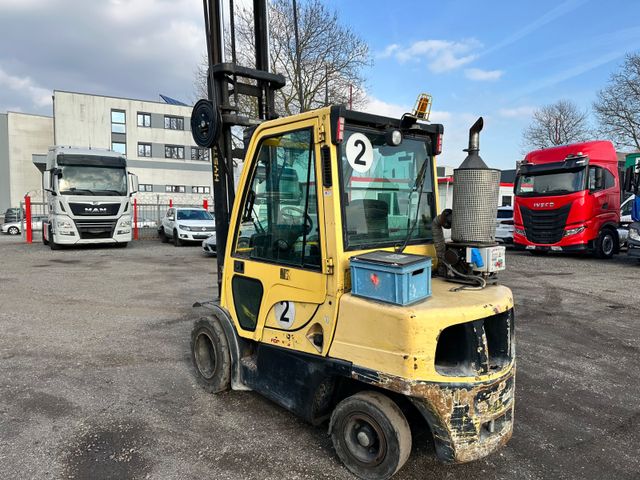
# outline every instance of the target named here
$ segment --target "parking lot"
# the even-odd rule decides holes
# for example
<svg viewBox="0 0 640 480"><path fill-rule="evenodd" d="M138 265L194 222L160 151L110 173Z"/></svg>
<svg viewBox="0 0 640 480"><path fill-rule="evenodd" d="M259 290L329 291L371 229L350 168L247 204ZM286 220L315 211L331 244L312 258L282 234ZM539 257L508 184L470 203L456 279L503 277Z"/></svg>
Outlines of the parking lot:
<svg viewBox="0 0 640 480"><path fill-rule="evenodd" d="M105 248L52 251L40 244L26 245L17 237L0 236L0 470L2 478L65 478L254 479L351 478L334 453L325 427L311 427L267 400L251 392L230 392L214 397L195 384L189 357L189 336L193 320L192 303L215 297L215 260L203 257L199 246L179 248L151 240L134 242L126 249ZM620 254L610 261L568 256L533 257L525 253L509 252L503 282L513 289L517 307L517 375L515 432L505 449L477 463L449 466L437 463L428 437L416 438L411 457L397 479L501 479L638 478L640 467L640 294L640 265Z"/></svg>

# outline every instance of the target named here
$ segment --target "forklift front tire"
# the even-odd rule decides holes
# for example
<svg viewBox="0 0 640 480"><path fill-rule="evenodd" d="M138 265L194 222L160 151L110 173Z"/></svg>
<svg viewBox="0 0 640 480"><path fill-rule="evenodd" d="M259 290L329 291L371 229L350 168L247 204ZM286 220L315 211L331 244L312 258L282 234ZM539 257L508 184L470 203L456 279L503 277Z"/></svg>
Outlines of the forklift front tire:
<svg viewBox="0 0 640 480"><path fill-rule="evenodd" d="M228 390L230 386L231 368L230 351L227 339L222 326L217 318L213 317L202 318L195 322L191 337L191 347L192 361L196 371L196 376L200 384L210 393L218 393Z"/></svg>
<svg viewBox="0 0 640 480"><path fill-rule="evenodd" d="M363 391L349 397L340 402L332 413L330 424L330 433L335 450L345 466L355 475L364 479L377 480L390 479L404 464L411 453L412 439L409 424L399 407L388 397L381 393L373 391Z"/></svg>

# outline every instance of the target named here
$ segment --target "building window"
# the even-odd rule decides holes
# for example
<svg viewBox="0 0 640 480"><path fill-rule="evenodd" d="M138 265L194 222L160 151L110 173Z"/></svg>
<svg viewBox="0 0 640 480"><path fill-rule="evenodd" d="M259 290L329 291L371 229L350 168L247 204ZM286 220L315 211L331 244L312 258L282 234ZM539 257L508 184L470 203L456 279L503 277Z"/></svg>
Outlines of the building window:
<svg viewBox="0 0 640 480"><path fill-rule="evenodd" d="M180 130L184 130L184 117L164 116L164 125L165 129Z"/></svg>
<svg viewBox="0 0 640 480"><path fill-rule="evenodd" d="M178 159L184 159L184 147L180 146L165 145L165 158Z"/></svg>
<svg viewBox="0 0 640 480"><path fill-rule="evenodd" d="M192 189L192 193L205 194L210 194L210 187L206 186L193 186Z"/></svg>
<svg viewBox="0 0 640 480"><path fill-rule="evenodd" d="M177 185L166 185L165 188L165 192L170 193L185 193L185 186Z"/></svg>
<svg viewBox="0 0 640 480"><path fill-rule="evenodd" d="M191 150L191 159L194 160L205 161L209 161L209 150L204 148L192 147Z"/></svg>
<svg viewBox="0 0 640 480"><path fill-rule="evenodd" d="M112 146L111 149L115 152L119 153L123 155L126 155L126 144L121 142L112 142Z"/></svg>
<svg viewBox="0 0 640 480"><path fill-rule="evenodd" d="M138 187L139 192L153 192L153 186L150 184L139 184L139 189Z"/></svg>
<svg viewBox="0 0 640 480"><path fill-rule="evenodd" d="M111 129L112 133L118 133L122 134L126 133L126 116L125 111L119 110L111 110Z"/></svg>
<svg viewBox="0 0 640 480"><path fill-rule="evenodd" d="M138 157L151 157L151 144L147 143L138 143Z"/></svg>
<svg viewBox="0 0 640 480"><path fill-rule="evenodd" d="M502 196L501 202L501 206L512 206L512 197L510 196Z"/></svg>
<svg viewBox="0 0 640 480"><path fill-rule="evenodd" d="M137 113L137 126L140 127L151 127L151 114L147 113L139 113L141 112Z"/></svg>

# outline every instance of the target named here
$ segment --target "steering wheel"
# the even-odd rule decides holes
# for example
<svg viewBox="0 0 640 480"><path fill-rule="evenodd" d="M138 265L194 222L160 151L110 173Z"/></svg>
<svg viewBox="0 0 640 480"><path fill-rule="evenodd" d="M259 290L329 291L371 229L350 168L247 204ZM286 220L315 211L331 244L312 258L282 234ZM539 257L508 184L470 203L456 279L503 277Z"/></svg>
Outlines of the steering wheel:
<svg viewBox="0 0 640 480"><path fill-rule="evenodd" d="M289 218L288 222L293 225L300 224L299 220L304 217L304 223L305 227L304 234L307 235L311 232L313 227L313 223L312 219L309 214L305 213L303 209L297 206L290 205L286 205L281 208L280 212L283 217Z"/></svg>

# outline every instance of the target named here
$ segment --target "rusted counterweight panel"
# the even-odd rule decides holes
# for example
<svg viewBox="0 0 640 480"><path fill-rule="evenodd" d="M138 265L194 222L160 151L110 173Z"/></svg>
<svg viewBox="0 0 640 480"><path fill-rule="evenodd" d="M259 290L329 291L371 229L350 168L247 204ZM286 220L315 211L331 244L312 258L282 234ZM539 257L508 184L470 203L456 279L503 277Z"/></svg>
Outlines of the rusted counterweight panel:
<svg viewBox="0 0 640 480"><path fill-rule="evenodd" d="M428 422L432 431L437 455L441 461L449 463L463 463L479 459L488 455L503 446L511 437L513 429L513 419L515 383L515 365L501 377L493 381L474 384L453 384L410 381L377 373L373 375L367 375L362 372L354 374L354 378L407 396Z"/></svg>

